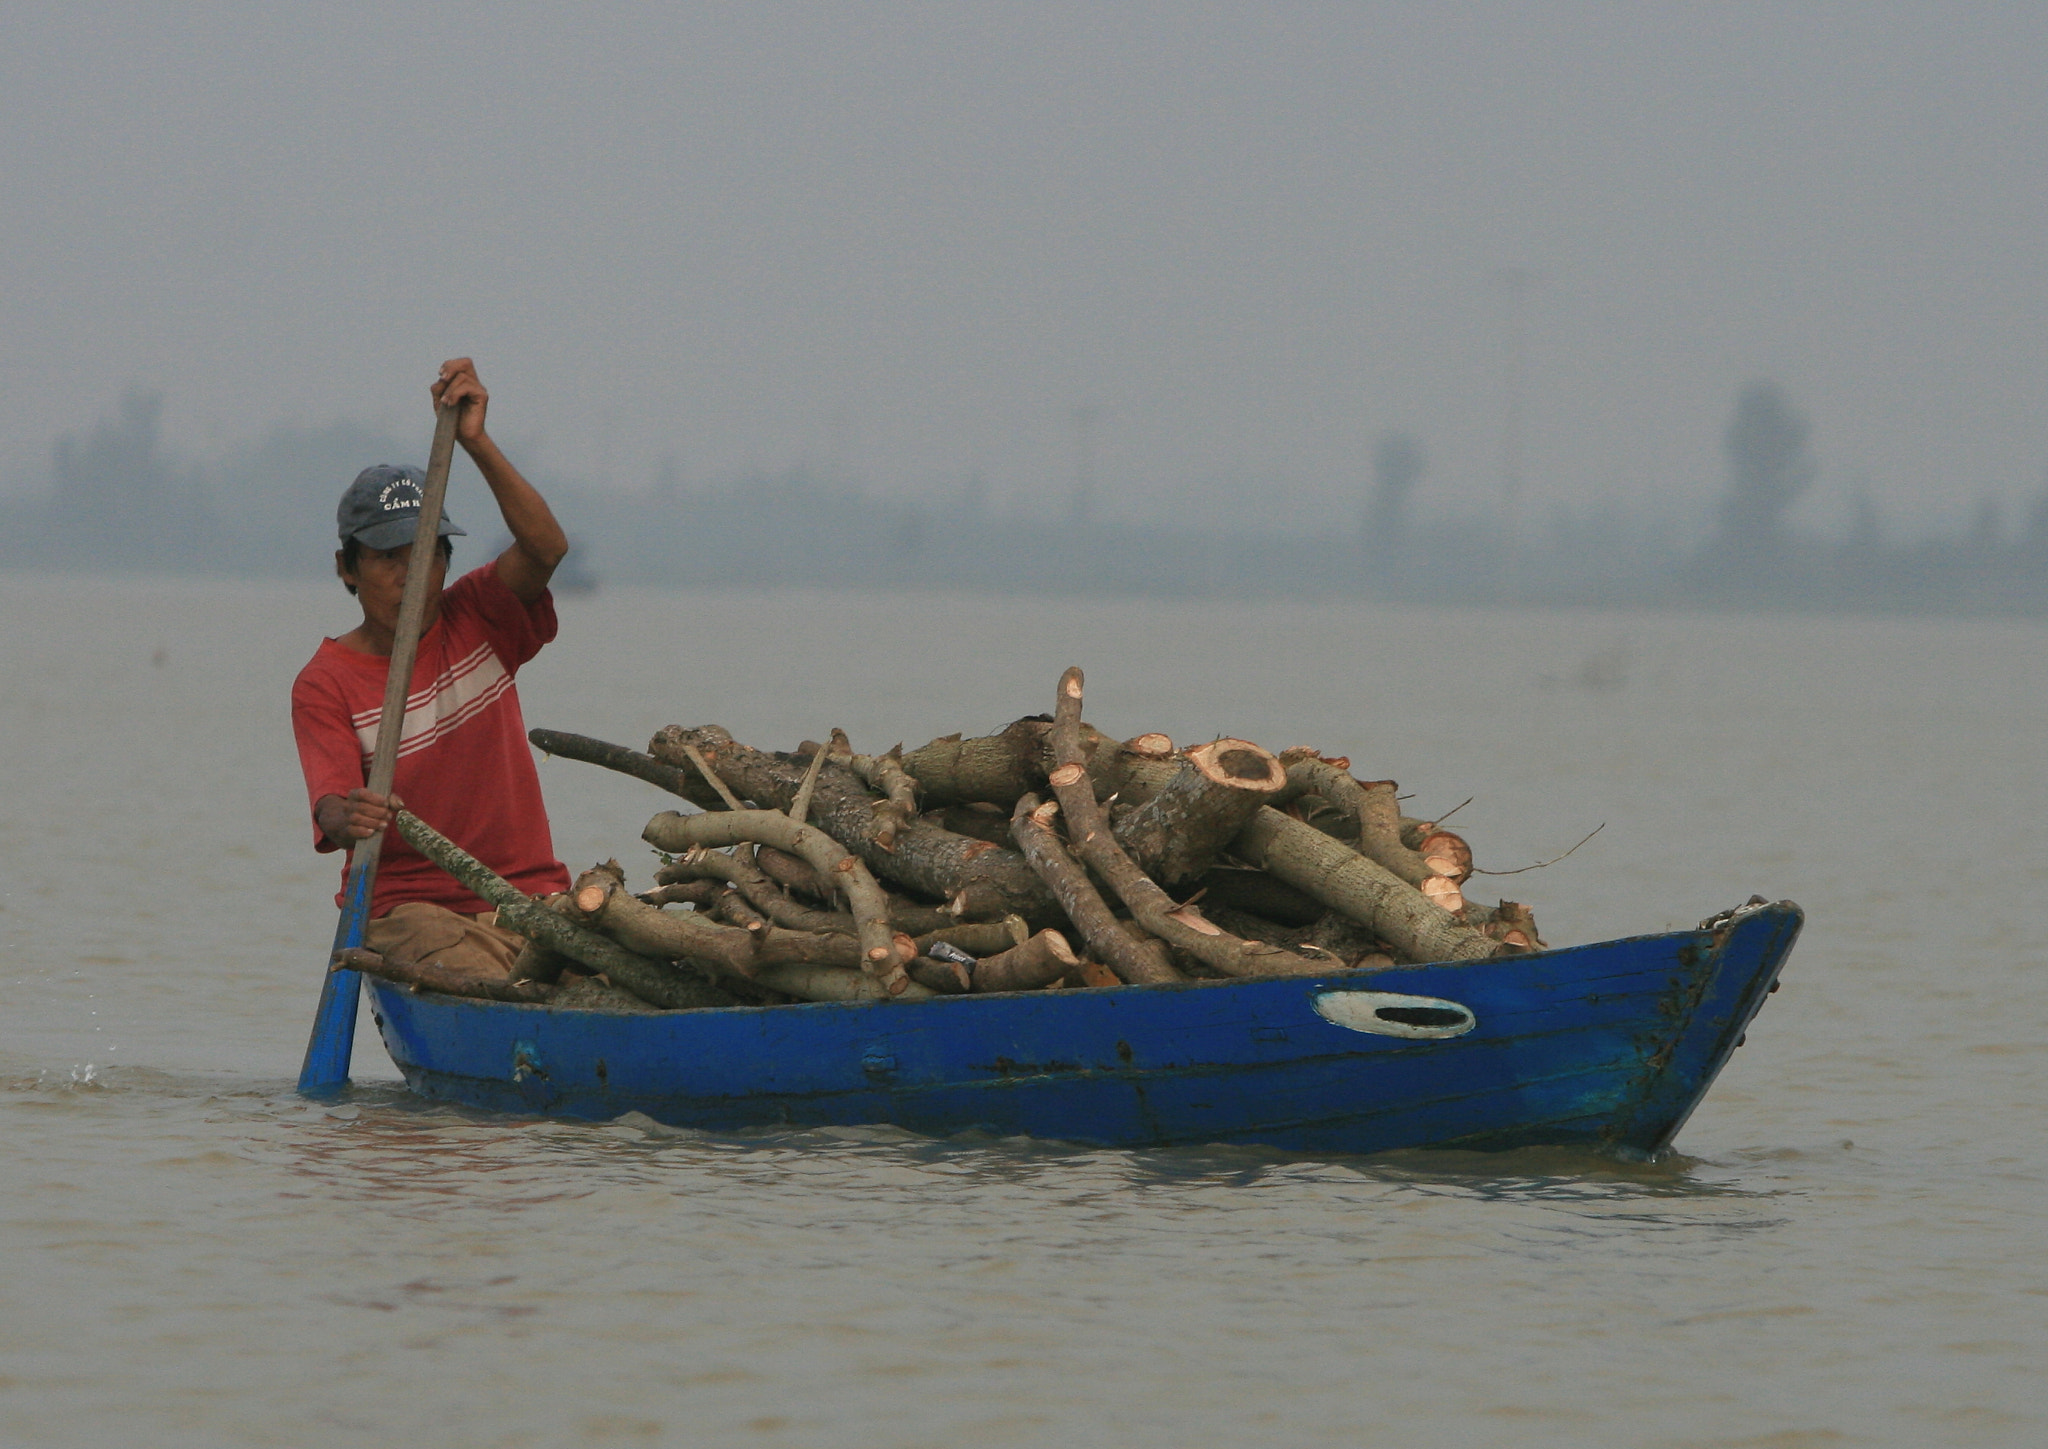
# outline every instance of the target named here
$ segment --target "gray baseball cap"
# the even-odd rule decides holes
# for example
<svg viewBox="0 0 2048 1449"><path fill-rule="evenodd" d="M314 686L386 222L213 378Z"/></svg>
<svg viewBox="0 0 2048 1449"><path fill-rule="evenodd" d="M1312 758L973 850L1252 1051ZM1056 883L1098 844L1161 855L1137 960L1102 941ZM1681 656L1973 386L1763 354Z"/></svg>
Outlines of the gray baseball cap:
<svg viewBox="0 0 2048 1449"><path fill-rule="evenodd" d="M383 464L364 469L347 489L337 510L339 536L344 542L353 536L366 547L379 550L392 549L412 542L416 535L425 481L424 471L414 467ZM444 510L439 521L438 537L467 534L453 523Z"/></svg>

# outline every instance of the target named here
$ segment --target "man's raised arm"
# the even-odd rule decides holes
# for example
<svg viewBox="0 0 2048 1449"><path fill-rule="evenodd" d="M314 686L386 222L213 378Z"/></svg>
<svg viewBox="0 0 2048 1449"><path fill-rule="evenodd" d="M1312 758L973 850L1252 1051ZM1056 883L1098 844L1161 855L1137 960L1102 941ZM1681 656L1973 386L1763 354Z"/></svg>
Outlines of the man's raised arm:
<svg viewBox="0 0 2048 1449"><path fill-rule="evenodd" d="M485 429L489 397L469 357L446 361L430 391L437 405L445 400L458 408L456 436L490 488L514 542L495 562L499 577L521 601L531 602L540 596L569 548L567 538L544 499L505 456Z"/></svg>

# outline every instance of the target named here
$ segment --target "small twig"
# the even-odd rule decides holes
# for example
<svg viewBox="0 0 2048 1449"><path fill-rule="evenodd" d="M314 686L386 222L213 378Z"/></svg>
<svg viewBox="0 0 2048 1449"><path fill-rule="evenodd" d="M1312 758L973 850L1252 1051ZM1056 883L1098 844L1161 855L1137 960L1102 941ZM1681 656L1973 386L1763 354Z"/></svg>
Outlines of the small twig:
<svg viewBox="0 0 2048 1449"><path fill-rule="evenodd" d="M1503 871L1487 871L1474 868L1472 873L1476 875L1503 876L1522 873L1554 864L1567 857L1600 832L1606 822L1602 822L1572 847L1557 857L1513 870Z"/></svg>
<svg viewBox="0 0 2048 1449"><path fill-rule="evenodd" d="M1437 817L1434 823L1438 825L1456 813L1467 805L1471 804L1476 797L1469 797L1457 806Z"/></svg>
<svg viewBox="0 0 2048 1449"><path fill-rule="evenodd" d="M826 749L821 746L814 750L805 776L789 810L789 817L800 825L806 823L816 783L826 755Z"/></svg>
<svg viewBox="0 0 2048 1449"><path fill-rule="evenodd" d="M715 772L700 751L693 745L686 741L682 743L683 751L697 770L717 791L731 810L739 811L745 808L742 803Z"/></svg>

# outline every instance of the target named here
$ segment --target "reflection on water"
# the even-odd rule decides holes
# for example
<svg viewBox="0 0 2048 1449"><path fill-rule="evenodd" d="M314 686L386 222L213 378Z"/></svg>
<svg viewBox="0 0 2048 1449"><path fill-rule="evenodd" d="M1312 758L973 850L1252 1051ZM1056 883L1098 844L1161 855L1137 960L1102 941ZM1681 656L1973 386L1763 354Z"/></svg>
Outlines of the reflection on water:
<svg viewBox="0 0 2048 1449"><path fill-rule="evenodd" d="M723 1134L671 1127L637 1114L604 1123L515 1118L424 1101L395 1086L355 1088L341 1101L309 1104L280 1082L259 1087L232 1078L119 1068L76 1082L41 1074L0 1083L0 1102L11 1108L140 1097L141 1114L166 1124L159 1146L225 1126L235 1130L234 1159L268 1170L279 1200L317 1200L326 1207L373 1203L380 1218L433 1218L454 1211L503 1217L515 1233L612 1189L643 1190L704 1210L713 1203L744 1202L747 1221L789 1228L876 1226L910 1213L928 1236L950 1217L1023 1202L1052 1203L1065 1220L1104 1214L1171 1224L1182 1233L1231 1232L1233 1215L1278 1213L1297 1253L1364 1252L1407 1209L1432 1203L1512 1207L1515 1226L1483 1244L1485 1252L1525 1255L1547 1252L1559 1235L1616 1234L1631 1252L1645 1248L1645 1233L1698 1235L1703 1240L1771 1230L1785 1221L1774 1199L1787 1189L1756 1184L1738 1170L1673 1154L1655 1163L1633 1163L1574 1149L1534 1148L1505 1153L1407 1152L1367 1158L1312 1158L1237 1146L1126 1151L972 1134L936 1141L888 1127L765 1128Z"/></svg>

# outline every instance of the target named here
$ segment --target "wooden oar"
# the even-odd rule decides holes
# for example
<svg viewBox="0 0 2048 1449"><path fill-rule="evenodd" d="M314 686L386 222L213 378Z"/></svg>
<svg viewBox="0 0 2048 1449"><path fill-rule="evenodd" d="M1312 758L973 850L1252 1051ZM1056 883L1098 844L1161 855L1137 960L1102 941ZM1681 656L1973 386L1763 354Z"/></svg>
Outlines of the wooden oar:
<svg viewBox="0 0 2048 1449"><path fill-rule="evenodd" d="M407 699L433 569L431 565L455 440L456 408L443 406L438 413L418 520L397 619L377 737L365 788L376 794L390 794ZM360 972L323 966L323 985L298 1084L301 1094L331 1092L347 1084L360 989ZM328 964L338 952L362 946L376 869L383 841L383 832L357 842L352 852L341 914Z"/></svg>

